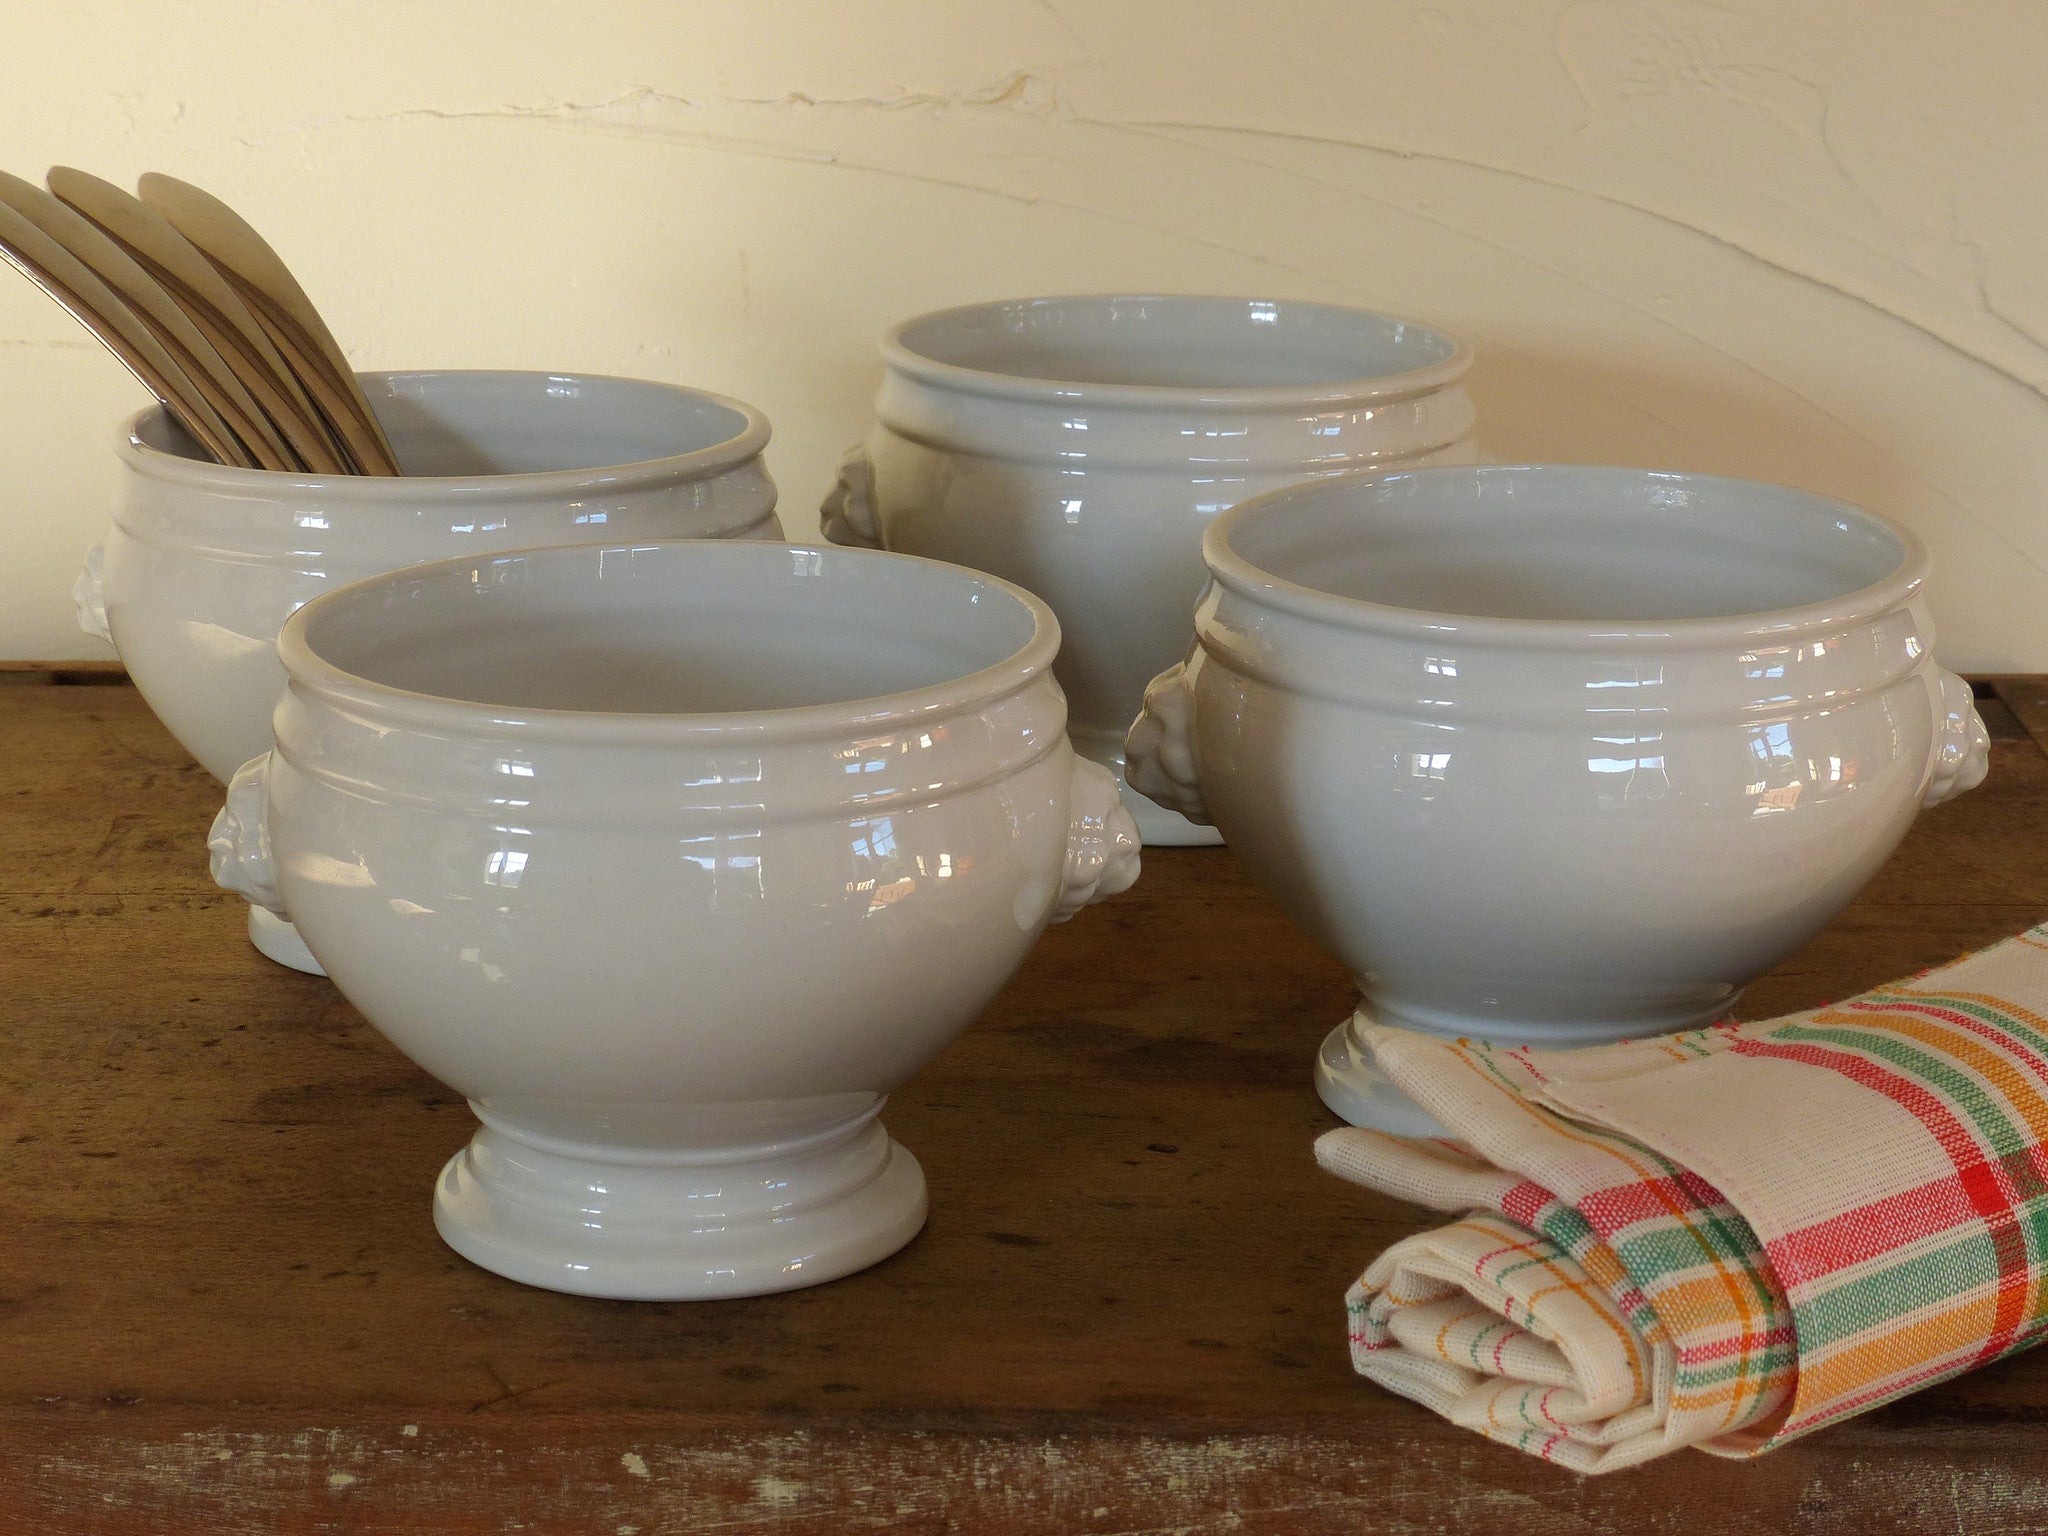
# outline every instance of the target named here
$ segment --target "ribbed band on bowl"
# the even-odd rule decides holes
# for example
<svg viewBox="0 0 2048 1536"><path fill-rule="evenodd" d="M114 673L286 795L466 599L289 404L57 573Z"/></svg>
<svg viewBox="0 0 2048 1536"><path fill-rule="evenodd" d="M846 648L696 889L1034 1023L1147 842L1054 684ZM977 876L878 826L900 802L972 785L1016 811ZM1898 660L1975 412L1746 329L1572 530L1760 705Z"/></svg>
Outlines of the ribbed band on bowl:
<svg viewBox="0 0 2048 1536"><path fill-rule="evenodd" d="M1384 1072L1458 1139L1406 1140L1347 1126L1317 1141L1318 1162L1339 1176L1462 1219L1402 1240L1376 1257L1347 1297L1353 1362L1360 1373L1472 1430L1583 1473L1613 1471L1686 1446L1744 1458L2033 1345L2048 1327L2048 924L1929 973L1806 1013L1579 1051L1531 1051L1449 1041L1382 1027L1363 1030Z"/></svg>

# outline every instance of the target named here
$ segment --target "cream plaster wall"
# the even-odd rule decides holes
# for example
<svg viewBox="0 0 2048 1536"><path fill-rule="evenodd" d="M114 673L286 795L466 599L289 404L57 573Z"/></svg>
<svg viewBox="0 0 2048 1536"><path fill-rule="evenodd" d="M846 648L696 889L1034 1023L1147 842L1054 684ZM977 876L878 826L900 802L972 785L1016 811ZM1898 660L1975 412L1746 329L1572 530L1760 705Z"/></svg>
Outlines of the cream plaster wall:
<svg viewBox="0 0 2048 1536"><path fill-rule="evenodd" d="M1849 0L1300 0L1254 5L1218 0L777 0L665 5L652 0L219 0L59 6L17 1L0 21L0 165L33 177L64 161L125 182L153 167L198 180L244 210L283 249L360 365L560 366L697 382L757 402L777 426L771 455L792 533L809 533L837 451L863 433L878 331L894 317L945 303L1022 293L1147 288L1321 297L1382 307L1448 325L1475 344L1483 442L1493 456L1653 463L1783 480L1851 498L1910 523L1933 547L1944 659L1961 668L2048 670L2048 97L2048 7L1974 0L1934 7ZM104 526L114 421L141 401L137 387L25 281L0 271L0 657L86 656L66 595L80 551Z"/></svg>

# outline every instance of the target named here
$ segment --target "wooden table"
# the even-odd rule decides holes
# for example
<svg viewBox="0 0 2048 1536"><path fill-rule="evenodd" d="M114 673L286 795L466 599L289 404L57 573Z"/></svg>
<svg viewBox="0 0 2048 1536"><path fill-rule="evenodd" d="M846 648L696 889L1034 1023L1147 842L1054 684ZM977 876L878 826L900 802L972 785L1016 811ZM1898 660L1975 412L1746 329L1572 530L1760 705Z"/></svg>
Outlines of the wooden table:
<svg viewBox="0 0 2048 1536"><path fill-rule="evenodd" d="M524 1288L470 1266L438 1243L428 1216L433 1175L472 1129L465 1106L376 1036L330 986L259 959L242 937L242 906L210 885L200 839L221 794L124 685L58 686L31 674L0 687L0 1422L0 1532L543 1532L633 1536L702 1531L1422 1533L2029 1531L2048 1528L2048 1352L2005 1363L1742 1466L1687 1452L1609 1479L1579 1479L1456 1430L1351 1374L1340 1299L1365 1260L1424 1216L1320 1174L1309 1144L1331 1122L1307 1081L1316 1042L1351 1005L1346 976L1293 930L1223 850L1153 851L1137 889L1051 933L980 1023L890 1103L887 1121L929 1170L932 1219L909 1249L870 1272L811 1291L736 1303L595 1302ZM1757 1016L1844 994L2016 931L2048 913L2048 685L2002 679L1984 707L1996 741L1988 785L1923 818L1900 854L1842 920L1747 997Z"/></svg>

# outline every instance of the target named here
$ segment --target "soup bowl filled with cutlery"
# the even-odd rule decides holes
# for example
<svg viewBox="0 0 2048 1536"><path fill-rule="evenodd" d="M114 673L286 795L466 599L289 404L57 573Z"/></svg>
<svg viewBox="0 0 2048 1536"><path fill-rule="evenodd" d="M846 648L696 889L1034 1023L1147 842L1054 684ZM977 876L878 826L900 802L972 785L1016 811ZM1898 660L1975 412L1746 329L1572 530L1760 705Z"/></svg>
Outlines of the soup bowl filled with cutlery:
<svg viewBox="0 0 2048 1536"><path fill-rule="evenodd" d="M213 838L216 877L260 905L289 915L343 993L414 1061L466 1095L484 1125L437 1182L434 1219L448 1243L482 1266L535 1285L616 1298L750 1295L813 1284L874 1263L911 1239L925 1216L923 1175L877 1121L883 1099L976 1017L1049 924L1129 885L1138 873L1138 839L1108 771L1074 755L1051 666L1059 629L1043 603L1008 584L954 567L876 552L724 542L568 547L443 563L371 580L315 600L286 623L279 647L290 682L275 715L276 748L237 773Z"/></svg>
<svg viewBox="0 0 2048 1536"><path fill-rule="evenodd" d="M121 470L112 531L92 549L75 591L81 627L113 644L141 693L179 742L220 779L268 745L271 710L284 683L274 644L287 616L322 592L383 571L457 555L554 544L681 538L780 539L774 486L760 459L770 427L744 403L680 385L561 372L428 371L357 374L287 266L253 228L212 195L168 176L143 176L137 196L80 171L57 167L45 189L0 173L0 251L88 326L159 400L126 424L115 444ZM319 967L288 924L254 907L249 934L265 955L308 972Z"/></svg>
<svg viewBox="0 0 2048 1536"><path fill-rule="evenodd" d="M770 427L753 407L702 391L654 382L562 373L443 371L363 374L362 382L405 474L300 476L207 462L161 407L138 414L116 445L121 468L112 529L90 555L77 589L82 625L112 641L140 692L171 732L209 771L223 780L269 744L271 711L285 683L275 641L289 615L322 593L379 573L455 555L548 545L680 538L781 539L774 485L760 458ZM251 939L269 957L307 971L318 968L290 928L259 908L250 912Z"/></svg>

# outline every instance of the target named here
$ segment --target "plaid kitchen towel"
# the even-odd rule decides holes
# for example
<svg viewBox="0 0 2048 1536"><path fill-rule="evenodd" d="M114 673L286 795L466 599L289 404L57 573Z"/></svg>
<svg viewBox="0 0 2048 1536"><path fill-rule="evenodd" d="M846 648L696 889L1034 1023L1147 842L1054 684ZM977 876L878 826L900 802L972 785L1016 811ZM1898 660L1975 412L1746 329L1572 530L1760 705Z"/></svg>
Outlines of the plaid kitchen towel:
<svg viewBox="0 0 2048 1536"><path fill-rule="evenodd" d="M1942 968L1809 1013L1579 1051L1510 1050L1361 1025L1382 1070L1458 1140L1407 1140L1347 1126L1319 1139L1318 1161L1341 1176L1461 1219L1397 1243L1374 1260L1348 1297L1353 1360L1359 1372L1473 1430L1585 1473L1614 1470L1689 1444L1727 1456L1748 1456L2039 1342L2048 1316L2048 924Z"/></svg>

